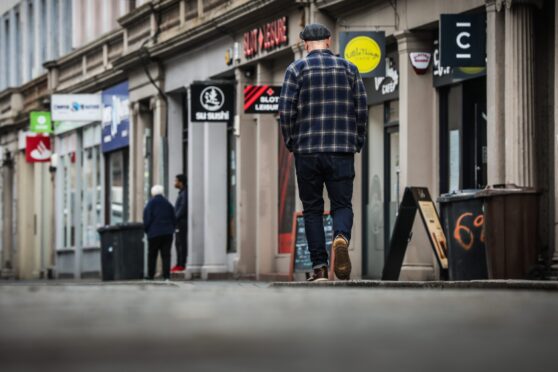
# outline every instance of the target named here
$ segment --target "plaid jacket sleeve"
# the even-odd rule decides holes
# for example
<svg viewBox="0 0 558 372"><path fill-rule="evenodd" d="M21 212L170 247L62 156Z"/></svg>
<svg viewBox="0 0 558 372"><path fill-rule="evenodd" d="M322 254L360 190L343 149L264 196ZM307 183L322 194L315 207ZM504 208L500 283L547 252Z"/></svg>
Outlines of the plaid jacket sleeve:
<svg viewBox="0 0 558 372"><path fill-rule="evenodd" d="M299 86L298 77L295 70L290 66L286 71L284 81L282 87L279 103L280 123L284 141L286 146L289 151L293 152L293 135L297 117L297 108L299 93Z"/></svg>
<svg viewBox="0 0 558 372"><path fill-rule="evenodd" d="M357 135L357 144L358 151L359 153L364 144L366 135L366 126L368 121L368 117L367 98L366 89L363 81L359 73L357 68L355 68L356 73L354 82L353 87L353 93L355 108L356 119Z"/></svg>

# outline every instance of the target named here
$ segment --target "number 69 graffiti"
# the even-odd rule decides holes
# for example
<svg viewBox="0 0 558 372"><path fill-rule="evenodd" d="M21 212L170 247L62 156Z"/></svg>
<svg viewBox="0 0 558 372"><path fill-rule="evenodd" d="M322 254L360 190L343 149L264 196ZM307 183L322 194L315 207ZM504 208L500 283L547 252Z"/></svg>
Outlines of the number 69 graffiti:
<svg viewBox="0 0 558 372"><path fill-rule="evenodd" d="M471 228L481 229L480 239L481 243L485 241L484 230L482 228L484 224L484 215L478 215L473 220L473 213L467 212L462 214L461 214L457 220L455 228L453 232L453 237L460 246L467 251L471 249L474 244L475 240L475 236ZM473 227L468 226L467 223L472 220Z"/></svg>

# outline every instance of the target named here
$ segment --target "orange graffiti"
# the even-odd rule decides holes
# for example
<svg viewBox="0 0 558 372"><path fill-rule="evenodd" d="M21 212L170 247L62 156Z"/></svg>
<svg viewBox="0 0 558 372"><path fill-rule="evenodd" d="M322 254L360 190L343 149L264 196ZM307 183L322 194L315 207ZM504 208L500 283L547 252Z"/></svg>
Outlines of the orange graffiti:
<svg viewBox="0 0 558 372"><path fill-rule="evenodd" d="M457 220L455 228L453 234L454 239L460 244L462 248L466 250L470 250L474 244L475 237L472 231L469 227L464 224L464 219L467 217L473 217L473 214L469 212L464 212L466 213L461 214ZM476 228L482 228L484 224L484 217L482 214L473 219L473 226ZM484 233L484 229L481 229L480 241L483 242L485 241Z"/></svg>
<svg viewBox="0 0 558 372"><path fill-rule="evenodd" d="M467 217L474 215L470 212L466 212L461 215L458 219L454 231L454 235L453 233L454 238L465 250L469 250L473 246L474 240L474 236L470 228L462 224L463 220ZM467 238L467 242L463 240L462 233L466 234Z"/></svg>

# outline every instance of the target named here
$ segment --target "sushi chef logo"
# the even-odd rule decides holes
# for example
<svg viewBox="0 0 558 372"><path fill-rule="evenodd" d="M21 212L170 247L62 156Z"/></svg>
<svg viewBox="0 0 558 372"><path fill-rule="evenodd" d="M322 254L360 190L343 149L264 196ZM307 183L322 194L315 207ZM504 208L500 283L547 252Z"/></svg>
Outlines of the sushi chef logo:
<svg viewBox="0 0 558 372"><path fill-rule="evenodd" d="M225 101L225 97L223 91L219 88L215 86L209 86L202 90L200 97L200 102L203 108L209 111L216 111L220 109L223 105Z"/></svg>

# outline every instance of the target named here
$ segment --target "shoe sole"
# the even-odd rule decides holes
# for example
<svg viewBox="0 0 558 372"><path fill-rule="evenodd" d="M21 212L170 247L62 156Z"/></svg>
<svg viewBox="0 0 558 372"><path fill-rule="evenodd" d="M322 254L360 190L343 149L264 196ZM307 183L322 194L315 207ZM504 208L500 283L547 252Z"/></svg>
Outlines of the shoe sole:
<svg viewBox="0 0 558 372"><path fill-rule="evenodd" d="M337 278L341 280L347 280L350 278L351 270L352 268L348 250L348 244L342 239L335 240L333 245L334 253L334 271Z"/></svg>
<svg viewBox="0 0 558 372"><path fill-rule="evenodd" d="M320 282L325 282L329 280L325 278L321 278L319 279L314 280L310 281L307 282L311 283Z"/></svg>

